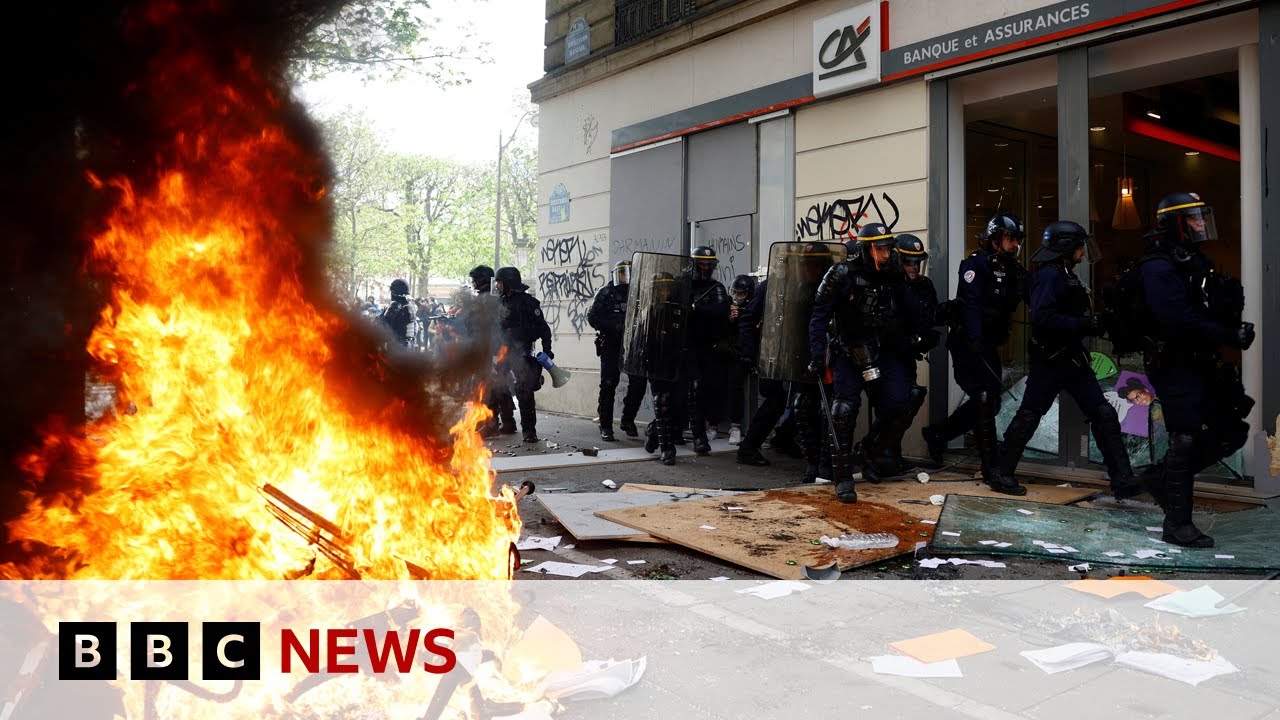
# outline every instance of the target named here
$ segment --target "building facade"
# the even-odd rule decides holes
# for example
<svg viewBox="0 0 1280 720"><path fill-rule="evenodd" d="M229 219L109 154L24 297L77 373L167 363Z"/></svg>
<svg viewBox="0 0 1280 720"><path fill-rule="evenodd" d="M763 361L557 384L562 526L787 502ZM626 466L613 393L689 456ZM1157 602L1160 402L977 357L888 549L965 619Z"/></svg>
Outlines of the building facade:
<svg viewBox="0 0 1280 720"><path fill-rule="evenodd" d="M976 245L975 235L996 209L1011 210L1025 219L1030 250L1049 221L1070 218L1091 228L1102 253L1082 274L1095 290L1140 255L1157 200L1175 190L1199 192L1214 207L1221 239L1207 250L1220 269L1245 281L1247 318L1258 326L1259 340L1241 359L1248 391L1256 399L1250 444L1216 471L1227 484L1267 489L1277 483L1267 472L1263 431L1280 413L1280 373L1268 379L1263 358L1280 356L1280 187L1273 191L1269 178L1280 178L1280 144L1263 142L1280 127L1280 0L937 1L769 0L547 0L545 76L530 87L540 108L540 204L536 288L556 335L557 361L575 371L575 383L539 397L540 407L589 417L596 413L594 333L585 322L591 297L608 279L611 264L641 250L681 253L703 243L717 248L723 282L764 266L770 243L801 239L843 240L868 221L925 238L930 255L929 272L941 295L953 297L958 264ZM1102 340L1093 350L1098 379L1122 415L1134 462L1144 466L1164 452L1159 399L1142 398L1141 358L1113 356ZM1042 465L1068 473L1097 471L1101 458L1078 411L1067 402L1053 408L1030 447ZM931 388L927 417L939 417L961 401L944 350L922 363L919 381ZM1025 309L1004 352L1011 398L1021 397L1027 336ZM1017 401L1006 399L1000 427L1012 416Z"/></svg>

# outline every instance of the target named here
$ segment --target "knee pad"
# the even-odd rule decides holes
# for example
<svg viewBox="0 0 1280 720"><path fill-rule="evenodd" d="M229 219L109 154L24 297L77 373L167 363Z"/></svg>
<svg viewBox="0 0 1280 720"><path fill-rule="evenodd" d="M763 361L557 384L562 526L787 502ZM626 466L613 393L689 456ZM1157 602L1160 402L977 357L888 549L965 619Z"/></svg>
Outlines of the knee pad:
<svg viewBox="0 0 1280 720"><path fill-rule="evenodd" d="M840 423L852 423L856 415L856 411L852 403L846 400L840 399L836 399L832 405L831 411L833 421Z"/></svg>
<svg viewBox="0 0 1280 720"><path fill-rule="evenodd" d="M915 385L911 387L908 393L906 408L907 415L914 417L924 403L928 392L926 387Z"/></svg>

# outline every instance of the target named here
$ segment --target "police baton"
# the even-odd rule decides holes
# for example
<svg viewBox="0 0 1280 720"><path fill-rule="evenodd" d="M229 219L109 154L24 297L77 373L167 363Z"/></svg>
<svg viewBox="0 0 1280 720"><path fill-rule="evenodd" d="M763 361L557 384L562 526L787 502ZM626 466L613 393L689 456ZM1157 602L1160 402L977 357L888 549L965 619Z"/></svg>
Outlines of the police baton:
<svg viewBox="0 0 1280 720"><path fill-rule="evenodd" d="M843 478L843 458L840 452L838 434L835 426L822 377L820 375L817 382L822 408L823 415L826 420L832 443L831 454L833 474Z"/></svg>

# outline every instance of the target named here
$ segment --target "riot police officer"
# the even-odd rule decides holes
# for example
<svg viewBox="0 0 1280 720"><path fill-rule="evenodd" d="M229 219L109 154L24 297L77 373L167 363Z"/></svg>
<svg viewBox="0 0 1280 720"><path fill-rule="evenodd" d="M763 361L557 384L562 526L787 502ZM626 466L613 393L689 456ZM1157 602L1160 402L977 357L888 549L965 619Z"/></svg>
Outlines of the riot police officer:
<svg viewBox="0 0 1280 720"><path fill-rule="evenodd" d="M894 416L905 410L907 389L910 383L904 365L893 354L881 352L889 338L900 326L897 307L901 268L894 237L888 227L880 223L869 223L859 231L859 258L831 267L817 290L813 317L810 324L810 371L819 376L826 372L826 355L830 355L833 374L833 397L830 412L836 438L832 450L837 499L846 503L857 502L853 478L854 471L853 437L862 391L866 389L874 407L885 416ZM870 472L868 463L859 463L864 473Z"/></svg>
<svg viewBox="0 0 1280 720"><path fill-rule="evenodd" d="M1002 366L997 350L1008 340L1013 312L1024 298L1026 272L1017 259L1026 232L1022 221L1011 213L1000 211L991 218L984 233L980 234L981 246L960 264L956 303L958 310L946 343L951 355L955 380L968 396L967 400L942 422L924 428L922 433L934 462L939 465L947 443L972 429L975 435L983 479L993 490L1012 495L1025 495L1026 489L1009 478L1003 477L999 470L995 420L1004 390L1002 383Z"/></svg>
<svg viewBox="0 0 1280 720"><path fill-rule="evenodd" d="M646 428L645 450L651 453L661 449L660 461L665 465L674 465L676 456L675 435L680 432L675 404L684 387L683 372L687 326L689 277L685 275L678 279L671 271L657 270L649 278L647 291L638 293L634 299L636 318L630 332L624 363L629 374L640 375L648 378L654 401L654 420ZM645 253L637 253L635 257L642 257Z"/></svg>
<svg viewBox="0 0 1280 720"><path fill-rule="evenodd" d="M707 419L710 408L718 407L724 398L716 391L720 386L721 369L717 367L715 344L724 335L729 321L729 295L724 285L714 278L718 260L713 248L700 245L691 252L692 267L691 274L692 309L690 317L687 352L685 358L685 380L687 384L687 410L693 437L693 450L703 456L711 451L707 433Z"/></svg>
<svg viewBox="0 0 1280 720"><path fill-rule="evenodd" d="M407 348L409 344L409 328L413 322L413 312L410 308L407 297L409 290L407 282L402 279L395 279L390 284L389 289L391 301L385 309L379 314L379 320L390 329L399 345Z"/></svg>
<svg viewBox="0 0 1280 720"><path fill-rule="evenodd" d="M935 328L939 323L939 303L935 287L925 271L928 253L922 240L913 234L897 235L897 249L904 275L899 303L902 333L895 336L899 341L889 346L889 351L897 354L907 370L906 375L911 381L905 409L896 416L882 417L878 415L867 438L862 441L870 460L882 473L901 474L912 470L912 465L903 459L901 448L903 436L913 423L927 396L927 389L915 383L917 363L938 344L940 334Z"/></svg>
<svg viewBox="0 0 1280 720"><path fill-rule="evenodd" d="M622 260L614 264L610 282L598 291L587 315L589 325L597 331L595 344L601 367L598 405L599 425L602 440L615 441L612 424L616 390L620 382L623 333L632 263L628 260ZM637 437L639 433L634 421L646 390L647 382L644 376L628 374L628 387L623 402L623 410L619 428L630 437Z"/></svg>
<svg viewBox="0 0 1280 720"><path fill-rule="evenodd" d="M505 352L499 365L503 378L511 377L512 392L518 405L524 442L537 442L535 394L542 384L541 366L532 355L533 342L540 339L543 352L550 358L555 358L551 348L551 331L540 309L540 302L526 293L527 286L522 283L519 270L514 267L498 268L494 277L502 308L500 326Z"/></svg>
<svg viewBox="0 0 1280 720"><path fill-rule="evenodd" d="M498 300L492 293L492 282L495 274L493 269L486 265L478 265L469 272L471 286L482 306L489 309L479 313L466 311L452 323L461 325L460 331L467 337L490 337L497 314ZM508 384L496 365L490 367L490 376L484 402L491 412L491 418L478 430L483 437L491 437L499 433L514 434L517 430L514 414L515 408Z"/></svg>
<svg viewBox="0 0 1280 720"><path fill-rule="evenodd" d="M1093 371L1086 345L1088 338L1103 334L1102 317L1093 314L1089 290L1072 269L1086 256L1089 233L1083 226L1071 221L1057 221L1049 224L1043 235L1043 245L1030 259L1043 265L1029 278L1028 289L1031 317L1031 338L1029 348L1029 373L1021 404L1004 435L1005 447L998 464L1006 485L1016 484L1015 471L1027 444L1060 392L1066 389L1089 422L1107 468L1113 492L1118 497L1132 497L1143 490L1134 476L1123 440L1117 411L1105 399Z"/></svg>
<svg viewBox="0 0 1280 720"><path fill-rule="evenodd" d="M1253 404L1244 394L1235 368L1220 365L1219 350L1224 344L1247 350L1256 336L1252 324L1239 322L1238 314L1221 314L1212 290L1219 285L1213 264L1200 250L1201 243L1218 239L1211 208L1195 193L1177 192L1164 197L1157 205L1156 226L1149 236L1151 243L1138 268L1148 333L1144 357L1147 373L1163 408L1169 443L1162 465L1142 477L1164 508L1163 541L1195 548L1213 547L1214 540L1200 531L1192 521L1194 475L1243 445L1249 428L1241 421ZM1226 377L1225 384L1214 381Z"/></svg>

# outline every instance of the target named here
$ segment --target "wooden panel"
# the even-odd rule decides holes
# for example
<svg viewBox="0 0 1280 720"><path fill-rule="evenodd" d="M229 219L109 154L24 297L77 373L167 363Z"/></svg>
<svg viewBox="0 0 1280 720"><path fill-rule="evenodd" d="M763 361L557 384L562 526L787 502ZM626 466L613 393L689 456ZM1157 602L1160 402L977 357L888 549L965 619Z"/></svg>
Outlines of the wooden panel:
<svg viewBox="0 0 1280 720"><path fill-rule="evenodd" d="M933 494L947 495L951 494L1003 498L1010 497L991 490L983 482L971 480L932 482L924 484L913 481L858 485L859 500L894 506L920 519L937 520L942 510L941 506L913 504L898 502L902 500L927 500ZM1081 489L1032 484L1026 484L1028 494L1018 499L1027 501L1063 505L1074 503L1097 494L1098 490L1090 488Z"/></svg>
<svg viewBox="0 0 1280 720"><path fill-rule="evenodd" d="M842 572L913 550L917 541L929 541L933 526L925 525L898 508L866 502L848 505L837 502L830 484L813 487L738 494L729 499L712 498L651 507L643 507L599 512L598 516L764 574L783 579L803 579L805 567L824 568L835 563ZM896 548L855 551L836 550L814 542L824 535L831 536L861 532L885 532L897 535L902 540ZM713 531L702 529L703 524L717 528ZM740 506L742 511L725 509Z"/></svg>
<svg viewBox="0 0 1280 720"><path fill-rule="evenodd" d="M599 493L534 494L536 498L544 508L578 540L648 540L645 534L599 517L597 511L636 507L647 507L730 495L734 494L720 491L694 490L689 492Z"/></svg>

